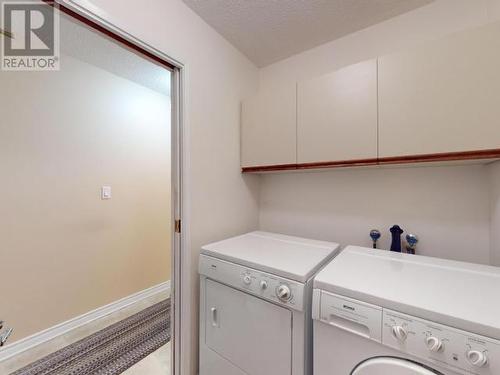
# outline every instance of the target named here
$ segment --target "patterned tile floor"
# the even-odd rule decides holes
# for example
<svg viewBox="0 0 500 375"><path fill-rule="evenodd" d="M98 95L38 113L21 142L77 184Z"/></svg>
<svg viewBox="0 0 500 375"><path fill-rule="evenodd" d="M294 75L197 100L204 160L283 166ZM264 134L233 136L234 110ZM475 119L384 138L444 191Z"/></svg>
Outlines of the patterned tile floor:
<svg viewBox="0 0 500 375"><path fill-rule="evenodd" d="M171 353L171 345L169 341L168 343L163 346L145 358L134 365L121 374L124 375L170 375L171 371L170 365Z"/></svg>

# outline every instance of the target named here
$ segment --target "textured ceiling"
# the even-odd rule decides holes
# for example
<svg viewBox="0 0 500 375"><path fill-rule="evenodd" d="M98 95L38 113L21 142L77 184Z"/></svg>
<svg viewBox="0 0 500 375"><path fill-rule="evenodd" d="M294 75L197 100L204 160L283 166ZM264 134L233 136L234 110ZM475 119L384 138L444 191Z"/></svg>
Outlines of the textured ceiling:
<svg viewBox="0 0 500 375"><path fill-rule="evenodd" d="M191 8L257 65L261 67L375 24L433 2L435 0L182 0Z"/></svg>
<svg viewBox="0 0 500 375"><path fill-rule="evenodd" d="M171 75L169 71L164 68L121 45L65 15L61 15L60 26L60 38L61 54L68 55L99 68L168 96L170 95L170 81ZM64 55L61 58L61 69L64 69Z"/></svg>

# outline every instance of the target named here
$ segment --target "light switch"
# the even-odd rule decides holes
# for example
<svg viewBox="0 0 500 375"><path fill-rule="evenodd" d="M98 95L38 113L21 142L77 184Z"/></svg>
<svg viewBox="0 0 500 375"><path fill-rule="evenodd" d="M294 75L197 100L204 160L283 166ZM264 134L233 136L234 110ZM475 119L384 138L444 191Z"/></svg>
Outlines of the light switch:
<svg viewBox="0 0 500 375"><path fill-rule="evenodd" d="M111 199L112 195L111 186L102 186L101 189L101 199L103 200L107 200Z"/></svg>

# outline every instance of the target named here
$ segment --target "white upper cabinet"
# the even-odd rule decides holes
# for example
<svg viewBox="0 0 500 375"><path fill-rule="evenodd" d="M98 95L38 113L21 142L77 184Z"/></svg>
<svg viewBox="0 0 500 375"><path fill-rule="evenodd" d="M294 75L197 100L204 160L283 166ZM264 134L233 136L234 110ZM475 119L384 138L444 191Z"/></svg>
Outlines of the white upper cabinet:
<svg viewBox="0 0 500 375"><path fill-rule="evenodd" d="M262 90L256 96L244 101L242 105L241 130L241 167L278 165L296 163L296 84L294 82L288 85Z"/></svg>
<svg viewBox="0 0 500 375"><path fill-rule="evenodd" d="M465 31L403 52L379 58L379 155L383 157L484 150L500 148L500 22L478 29Z"/></svg>
<svg viewBox="0 0 500 375"><path fill-rule="evenodd" d="M335 72L298 84L297 109L297 153L298 163L305 163L331 161L339 161L377 158L377 63L375 59L349 66Z"/></svg>
<svg viewBox="0 0 500 375"><path fill-rule="evenodd" d="M302 82L260 91L257 96L244 102L242 110L242 167L256 167L289 164L281 169L329 167L352 165L368 165L381 163L496 158L500 155L500 21L476 29L463 31L438 40L411 47L404 51L352 65L326 75Z"/></svg>

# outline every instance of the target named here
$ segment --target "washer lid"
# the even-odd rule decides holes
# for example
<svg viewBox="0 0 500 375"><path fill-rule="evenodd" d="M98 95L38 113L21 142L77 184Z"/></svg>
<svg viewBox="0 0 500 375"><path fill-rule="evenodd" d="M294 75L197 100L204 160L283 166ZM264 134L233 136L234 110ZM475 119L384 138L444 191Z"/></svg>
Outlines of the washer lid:
<svg viewBox="0 0 500 375"><path fill-rule="evenodd" d="M497 295L500 288L500 268L420 256L349 246L322 270L315 278L314 287L358 300L471 332L496 339L500 339L500 300Z"/></svg>
<svg viewBox="0 0 500 375"><path fill-rule="evenodd" d="M443 375L439 372L428 368L422 365L404 359L387 357L379 357L375 358L369 359L359 364L354 370L351 375L429 375L434 375L438 374Z"/></svg>
<svg viewBox="0 0 500 375"><path fill-rule="evenodd" d="M337 253L339 247L337 243L325 242L265 232L258 231L203 246L202 253L224 260L300 282L305 282L310 278L333 256Z"/></svg>

